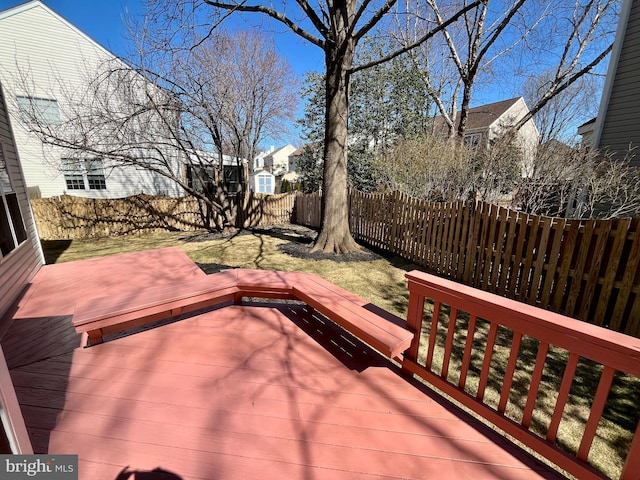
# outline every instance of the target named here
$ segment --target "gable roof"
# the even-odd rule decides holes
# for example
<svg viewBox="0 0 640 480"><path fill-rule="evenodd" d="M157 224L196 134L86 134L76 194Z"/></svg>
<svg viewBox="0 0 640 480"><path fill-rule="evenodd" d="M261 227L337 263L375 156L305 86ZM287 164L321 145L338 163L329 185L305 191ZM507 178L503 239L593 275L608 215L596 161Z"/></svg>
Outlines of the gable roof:
<svg viewBox="0 0 640 480"><path fill-rule="evenodd" d="M272 157L285 149L289 147L296 149L290 144L288 144L278 148L271 152L268 152L266 156L264 157L265 159L268 158Z"/></svg>
<svg viewBox="0 0 640 480"><path fill-rule="evenodd" d="M480 106L469 109L466 128L468 131L488 129L493 124L501 117L515 104L523 97L516 97L510 99ZM446 134L448 131L447 124L442 116L437 116L433 118L433 133ZM457 111L455 128L459 127L460 119L460 111Z"/></svg>
<svg viewBox="0 0 640 480"><path fill-rule="evenodd" d="M37 8L41 8L56 19L64 24L69 28L89 42L91 42L94 46L105 54L114 57L115 55L77 27L39 0L31 0L13 7L0 11L0 21L5 19L28 11Z"/></svg>

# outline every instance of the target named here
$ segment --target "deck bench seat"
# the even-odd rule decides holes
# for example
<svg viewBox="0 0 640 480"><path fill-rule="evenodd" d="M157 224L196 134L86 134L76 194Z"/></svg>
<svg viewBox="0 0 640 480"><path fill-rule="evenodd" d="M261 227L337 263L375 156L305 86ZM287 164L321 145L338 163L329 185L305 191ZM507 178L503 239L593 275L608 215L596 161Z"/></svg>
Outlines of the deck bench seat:
<svg viewBox="0 0 640 480"><path fill-rule="evenodd" d="M413 333L398 324L403 321L396 317L398 322L391 321L392 315L377 308L366 308L370 303L326 281L311 275L302 279L293 287L295 296L358 338L390 358L398 358L411 344ZM385 312L382 316L380 312Z"/></svg>
<svg viewBox="0 0 640 480"><path fill-rule="evenodd" d="M73 324L77 332L87 333L89 345L101 343L104 335L229 301L239 304L243 297L293 299L302 301L383 354L391 358L398 358L411 344L413 333L404 327L403 320L373 305L354 294L316 275L304 273L238 269L233 269L179 284L137 290L129 295L88 299L77 303L73 318Z"/></svg>
<svg viewBox="0 0 640 480"><path fill-rule="evenodd" d="M243 269L236 269L236 285L240 291L235 303L240 303L242 297L270 298L285 299L296 299L293 294L293 286L300 276L307 275L302 273L265 270Z"/></svg>
<svg viewBox="0 0 640 480"><path fill-rule="evenodd" d="M177 284L136 290L126 295L87 299L77 303L75 309L72 321L76 331L88 334L90 346L102 342L104 335L201 309L234 300L238 292L234 275L221 275L214 278L210 276Z"/></svg>

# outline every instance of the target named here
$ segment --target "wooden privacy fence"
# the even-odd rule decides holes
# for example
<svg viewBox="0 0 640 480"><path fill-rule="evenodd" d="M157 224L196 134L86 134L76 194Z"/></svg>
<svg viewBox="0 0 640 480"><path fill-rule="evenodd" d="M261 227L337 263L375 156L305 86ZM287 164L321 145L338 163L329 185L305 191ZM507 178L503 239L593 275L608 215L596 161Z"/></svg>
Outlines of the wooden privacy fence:
<svg viewBox="0 0 640 480"><path fill-rule="evenodd" d="M32 207L39 235L42 240L53 240L103 237L113 235L121 235L158 230L189 231L204 229L203 213L206 209L194 197L156 197L144 195L137 195L131 197L116 199L95 199L67 196L31 200ZM236 227L255 227L291 222L294 205L294 194L273 195L251 194L247 202L247 208L238 212L236 219Z"/></svg>
<svg viewBox="0 0 640 480"><path fill-rule="evenodd" d="M441 203L422 201L399 193L385 194L366 194L353 190L350 194L350 228L355 239L380 249L403 257L437 274L471 286L635 336L640 336L640 218L604 220L567 219L536 216L484 203L462 202ZM309 223L304 220L317 218L303 210L313 208L319 218L320 198L315 194L302 200L297 199L296 216L298 223L316 227L320 223Z"/></svg>

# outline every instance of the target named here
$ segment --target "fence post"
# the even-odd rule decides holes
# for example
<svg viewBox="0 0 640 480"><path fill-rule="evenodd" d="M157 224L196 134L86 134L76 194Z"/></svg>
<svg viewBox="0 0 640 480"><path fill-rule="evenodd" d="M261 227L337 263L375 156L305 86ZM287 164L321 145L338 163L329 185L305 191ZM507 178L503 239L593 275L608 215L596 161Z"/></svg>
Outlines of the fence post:
<svg viewBox="0 0 640 480"><path fill-rule="evenodd" d="M401 210L400 207L404 199L403 194L398 191L394 191L391 204L391 229L388 248L392 253L398 253L399 249L397 244L398 242L400 214Z"/></svg>

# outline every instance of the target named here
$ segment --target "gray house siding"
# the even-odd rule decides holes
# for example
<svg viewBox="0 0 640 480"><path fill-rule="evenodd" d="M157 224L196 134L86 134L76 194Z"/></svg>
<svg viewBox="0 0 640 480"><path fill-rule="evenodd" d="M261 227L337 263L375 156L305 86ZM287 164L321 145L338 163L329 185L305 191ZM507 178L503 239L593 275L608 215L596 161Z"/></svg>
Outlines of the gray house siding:
<svg viewBox="0 0 640 480"><path fill-rule="evenodd" d="M617 159L623 159L631 147L640 148L640 85L637 71L640 54L640 1L626 0L630 3L627 17L624 8L618 33L620 37L615 41L622 42L612 54L610 70L607 76L611 76L610 91L604 91L603 102L599 128L600 132L598 146L603 152L607 152ZM640 167L640 151L636 151L632 164Z"/></svg>
<svg viewBox="0 0 640 480"><path fill-rule="evenodd" d="M44 263L43 256L26 191L26 187L16 149L15 142L8 115L5 97L0 83L0 142L6 165L6 169L17 197L17 201L26 233L26 239L14 249L5 255L0 254L0 320ZM0 334L3 326L0 321Z"/></svg>

